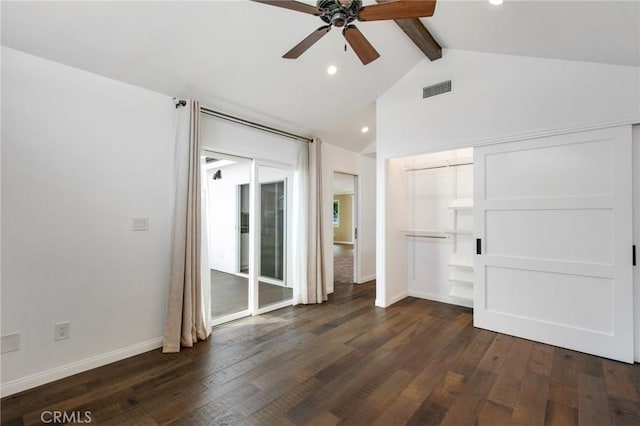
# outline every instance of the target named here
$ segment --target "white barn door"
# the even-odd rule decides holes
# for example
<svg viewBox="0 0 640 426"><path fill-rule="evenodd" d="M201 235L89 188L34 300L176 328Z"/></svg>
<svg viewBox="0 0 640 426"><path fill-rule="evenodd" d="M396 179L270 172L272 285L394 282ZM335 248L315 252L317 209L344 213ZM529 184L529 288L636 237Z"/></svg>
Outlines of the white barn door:
<svg viewBox="0 0 640 426"><path fill-rule="evenodd" d="M634 361L633 328L631 153L631 127L627 126L481 147L475 150L474 230L480 255L475 255L474 304L474 326L626 362Z"/></svg>

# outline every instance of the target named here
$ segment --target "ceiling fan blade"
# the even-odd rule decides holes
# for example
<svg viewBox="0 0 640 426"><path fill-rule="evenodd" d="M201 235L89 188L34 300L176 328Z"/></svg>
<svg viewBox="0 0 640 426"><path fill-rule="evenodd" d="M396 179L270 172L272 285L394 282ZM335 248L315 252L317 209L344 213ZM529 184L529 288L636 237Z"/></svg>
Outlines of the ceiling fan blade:
<svg viewBox="0 0 640 426"><path fill-rule="evenodd" d="M328 25L320 27L295 46L289 51L283 55L283 58L292 59L296 59L301 55L308 49L325 35L326 35L332 27Z"/></svg>
<svg viewBox="0 0 640 426"><path fill-rule="evenodd" d="M292 0L251 0L257 2L288 9L318 16L322 13L322 9L318 8L318 7L296 1Z"/></svg>
<svg viewBox="0 0 640 426"><path fill-rule="evenodd" d="M363 21L392 20L425 17L429 17L433 15L435 8L436 0L399 0L390 2L362 7L358 13L358 20Z"/></svg>
<svg viewBox="0 0 640 426"><path fill-rule="evenodd" d="M344 36L351 47L364 65L366 65L380 57L380 55L359 30L358 28L353 25L348 25L343 31Z"/></svg>

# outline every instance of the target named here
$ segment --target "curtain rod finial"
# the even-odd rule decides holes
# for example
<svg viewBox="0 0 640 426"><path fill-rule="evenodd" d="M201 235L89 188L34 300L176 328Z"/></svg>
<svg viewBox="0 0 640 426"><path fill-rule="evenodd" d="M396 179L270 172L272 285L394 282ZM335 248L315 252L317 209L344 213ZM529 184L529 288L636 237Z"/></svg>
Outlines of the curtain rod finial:
<svg viewBox="0 0 640 426"><path fill-rule="evenodd" d="M173 98L173 100L175 104L176 109L181 106L186 106L186 100L176 99L178 98Z"/></svg>

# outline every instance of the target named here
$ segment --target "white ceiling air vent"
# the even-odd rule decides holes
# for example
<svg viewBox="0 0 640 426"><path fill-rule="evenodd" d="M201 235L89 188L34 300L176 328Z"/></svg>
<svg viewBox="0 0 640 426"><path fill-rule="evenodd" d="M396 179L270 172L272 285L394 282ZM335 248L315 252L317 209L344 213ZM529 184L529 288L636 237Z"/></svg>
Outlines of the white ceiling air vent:
<svg viewBox="0 0 640 426"><path fill-rule="evenodd" d="M451 80L438 83L423 88L423 99L426 98L442 94L451 91Z"/></svg>

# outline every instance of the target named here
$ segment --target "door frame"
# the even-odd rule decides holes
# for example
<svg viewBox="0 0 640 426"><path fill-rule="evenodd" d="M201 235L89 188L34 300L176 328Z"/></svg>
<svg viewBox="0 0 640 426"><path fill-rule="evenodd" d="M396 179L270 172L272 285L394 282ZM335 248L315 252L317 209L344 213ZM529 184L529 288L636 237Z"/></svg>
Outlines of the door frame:
<svg viewBox="0 0 640 426"><path fill-rule="evenodd" d="M353 250L353 283L358 284L361 282L360 259L359 229L361 207L360 190L360 175L352 171L345 171L341 169L333 169L331 172L330 187L331 195L330 199L331 203L330 207L328 211L332 213L333 199L334 195L333 188L334 178L336 173L353 177L353 199L352 214L353 218L352 222ZM332 277L334 272L334 257L332 253L331 258L331 265ZM326 233L330 235L331 243L330 247L333 249L333 233Z"/></svg>

